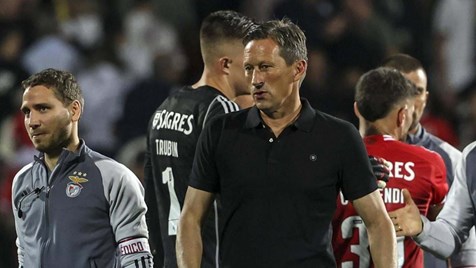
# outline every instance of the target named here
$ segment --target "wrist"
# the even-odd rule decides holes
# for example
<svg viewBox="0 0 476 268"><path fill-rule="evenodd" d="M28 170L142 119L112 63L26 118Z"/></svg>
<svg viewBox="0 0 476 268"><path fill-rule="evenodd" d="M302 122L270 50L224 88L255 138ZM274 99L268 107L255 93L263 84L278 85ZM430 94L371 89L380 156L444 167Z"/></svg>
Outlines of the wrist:
<svg viewBox="0 0 476 268"><path fill-rule="evenodd" d="M417 229L417 234L414 236L418 236L423 232L424 224L423 220L420 218L419 225L419 229Z"/></svg>

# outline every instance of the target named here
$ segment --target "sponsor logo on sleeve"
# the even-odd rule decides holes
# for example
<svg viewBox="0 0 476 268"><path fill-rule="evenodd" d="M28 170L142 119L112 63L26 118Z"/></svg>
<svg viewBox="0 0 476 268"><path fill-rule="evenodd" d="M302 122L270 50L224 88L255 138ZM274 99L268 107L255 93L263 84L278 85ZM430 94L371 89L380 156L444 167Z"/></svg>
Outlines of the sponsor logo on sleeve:
<svg viewBox="0 0 476 268"><path fill-rule="evenodd" d="M149 252L150 254L150 247L147 239L145 238L137 238L129 240L119 243L119 247L120 255L123 255L121 256L142 252Z"/></svg>

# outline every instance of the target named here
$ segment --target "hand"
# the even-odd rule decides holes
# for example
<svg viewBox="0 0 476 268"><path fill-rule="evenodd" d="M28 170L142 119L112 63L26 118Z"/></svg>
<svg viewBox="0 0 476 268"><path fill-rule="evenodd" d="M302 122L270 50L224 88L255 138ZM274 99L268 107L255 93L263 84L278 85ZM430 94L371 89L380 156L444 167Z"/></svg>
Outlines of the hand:
<svg viewBox="0 0 476 268"><path fill-rule="evenodd" d="M423 226L422 221L420 217L420 213L409 192L407 189L402 189L403 193L405 205L405 207L396 210L388 213L394 225L397 236L416 236L422 232Z"/></svg>
<svg viewBox="0 0 476 268"><path fill-rule="evenodd" d="M382 158L369 155L369 161L370 161L373 172L377 180L378 186L381 189L385 188L386 184L387 183L389 179L390 169L391 166L389 162Z"/></svg>

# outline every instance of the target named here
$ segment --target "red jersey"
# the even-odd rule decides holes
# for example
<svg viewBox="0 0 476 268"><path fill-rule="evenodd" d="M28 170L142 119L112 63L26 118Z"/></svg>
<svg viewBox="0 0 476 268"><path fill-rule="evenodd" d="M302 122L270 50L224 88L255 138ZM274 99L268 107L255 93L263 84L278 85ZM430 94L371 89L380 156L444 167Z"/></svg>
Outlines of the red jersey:
<svg viewBox="0 0 476 268"><path fill-rule="evenodd" d="M420 146L411 145L398 141L387 135L374 135L363 138L369 155L382 157L391 163L390 178L385 189L380 190L387 211L392 211L405 206L401 189L408 189L421 214L426 215L430 206L442 203L448 190L445 166L441 156ZM337 267L354 268L361 268L373 266L371 261L367 233L364 223L350 203L340 194L337 201L337 208L333 220L333 246ZM423 267L423 252L410 238L397 237L398 267Z"/></svg>

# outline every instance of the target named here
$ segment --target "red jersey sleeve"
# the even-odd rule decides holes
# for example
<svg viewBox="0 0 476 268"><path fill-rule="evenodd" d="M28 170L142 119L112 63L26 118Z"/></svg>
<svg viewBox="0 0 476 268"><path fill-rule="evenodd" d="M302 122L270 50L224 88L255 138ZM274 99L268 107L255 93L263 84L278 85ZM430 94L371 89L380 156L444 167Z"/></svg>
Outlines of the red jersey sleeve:
<svg viewBox="0 0 476 268"><path fill-rule="evenodd" d="M448 191L448 185L446 177L446 168L443 160L441 156L437 153L433 153L434 159L432 159L433 164L433 177L432 175L433 184L432 182L433 187L432 189L433 197L430 203L434 205L439 204L443 203L445 197Z"/></svg>

